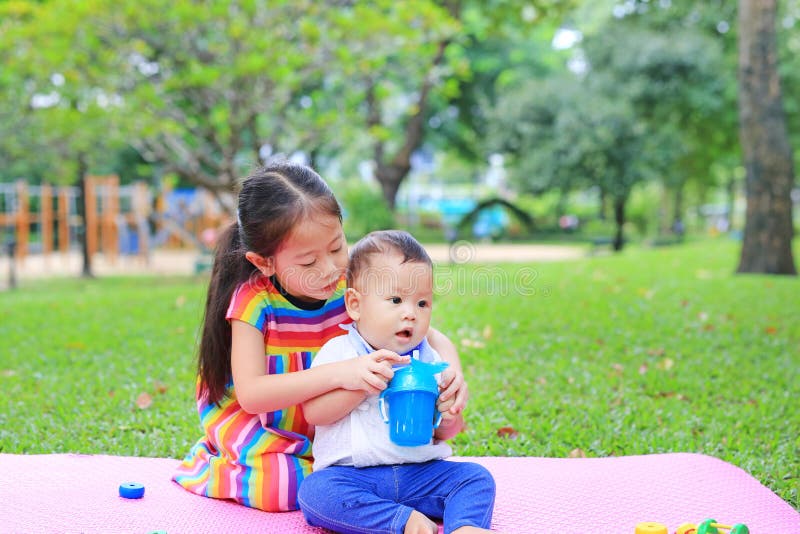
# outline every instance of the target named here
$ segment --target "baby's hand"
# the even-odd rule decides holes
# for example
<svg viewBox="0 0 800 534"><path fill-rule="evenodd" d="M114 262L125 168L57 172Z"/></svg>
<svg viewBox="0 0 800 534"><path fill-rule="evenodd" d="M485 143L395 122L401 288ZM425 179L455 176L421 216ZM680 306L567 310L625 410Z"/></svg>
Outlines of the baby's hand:
<svg viewBox="0 0 800 534"><path fill-rule="evenodd" d="M457 372L452 366L445 369L442 373L439 387L440 391L440 395L437 405L442 406L446 406L446 409L439 408L443 415L447 412L452 415L457 415L462 412L466 405L469 396L467 384L464 380L463 374L459 371Z"/></svg>
<svg viewBox="0 0 800 534"><path fill-rule="evenodd" d="M342 387L349 390L363 390L369 395L377 394L384 390L394 374L392 365L396 363L402 364L410 362L410 356L401 356L389 350L381 349L366 355L345 361L349 365L346 369Z"/></svg>

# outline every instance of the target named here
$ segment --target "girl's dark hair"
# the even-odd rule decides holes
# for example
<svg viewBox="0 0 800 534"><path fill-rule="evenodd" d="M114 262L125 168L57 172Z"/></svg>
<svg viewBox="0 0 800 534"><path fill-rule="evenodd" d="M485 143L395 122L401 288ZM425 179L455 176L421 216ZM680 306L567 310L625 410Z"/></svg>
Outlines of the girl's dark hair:
<svg viewBox="0 0 800 534"><path fill-rule="evenodd" d="M350 250L347 274L347 286L352 287L354 281L370 266L369 257L373 254L384 254L392 252L396 252L403 255L402 263L411 262L423 263L432 267L432 260L422 245L408 232L400 230L382 230L369 233L353 245Z"/></svg>
<svg viewBox="0 0 800 534"><path fill-rule="evenodd" d="M309 167L287 162L276 162L257 169L242 182L238 197L238 220L230 224L221 235L217 244L209 285L198 355L198 370L200 378L200 394L210 403L219 403L225 395L227 386L232 377L231 364L231 326L225 317L235 288L250 278L257 269L245 258L246 251L253 251L264 257L272 257L298 223L306 218L321 214L342 218L340 207L332 191L320 176Z"/></svg>

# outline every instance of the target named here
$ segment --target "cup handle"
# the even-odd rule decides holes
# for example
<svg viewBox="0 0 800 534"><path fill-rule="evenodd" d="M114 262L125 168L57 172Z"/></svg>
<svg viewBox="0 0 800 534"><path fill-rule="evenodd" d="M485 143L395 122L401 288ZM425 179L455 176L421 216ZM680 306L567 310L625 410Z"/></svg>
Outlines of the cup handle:
<svg viewBox="0 0 800 534"><path fill-rule="evenodd" d="M438 411L437 410L435 420L433 426L434 429L438 428L442 420L442 413Z"/></svg>
<svg viewBox="0 0 800 534"><path fill-rule="evenodd" d="M388 424L389 423L389 419L386 413L384 397L385 391L380 394L378 401L378 405L383 421Z"/></svg>

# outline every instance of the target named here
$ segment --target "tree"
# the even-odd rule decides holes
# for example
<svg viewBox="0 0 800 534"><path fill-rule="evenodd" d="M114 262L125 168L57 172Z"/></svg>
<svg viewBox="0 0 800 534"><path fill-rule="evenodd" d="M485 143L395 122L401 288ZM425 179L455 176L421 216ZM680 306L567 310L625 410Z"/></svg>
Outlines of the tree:
<svg viewBox="0 0 800 534"><path fill-rule="evenodd" d="M367 144L374 167L373 173L381 188L386 204L393 210L398 190L410 171L412 154L422 146L428 135L444 121L453 120L452 111L469 106L456 120L468 125L475 108L468 100L459 100L461 92L478 71L495 77L504 69L495 65L486 68L476 63L485 60L484 52L493 52L502 64L508 48L492 46L483 47L482 43L507 36L509 28L518 33L530 32L532 27L557 18L572 5L573 1L537 0L533 1L499 0L488 1L452 0L445 2L416 0L411 2L354 2L352 8L343 10L355 24L339 26L340 38L355 61L343 65L342 94L364 104L355 108L356 113L348 131L359 137L352 124L368 133L368 139L354 142L360 146ZM470 52L477 48L481 49L477 55ZM486 86L483 76L478 84ZM475 147L462 146L469 152Z"/></svg>
<svg viewBox="0 0 800 534"><path fill-rule="evenodd" d="M132 142L146 159L187 182L208 189L231 212L234 208L229 199L240 178L262 159L264 146L278 153L286 146L291 152L299 137L288 118L300 106L299 101L310 79L314 79L324 63L320 49L323 8L312 2L231 2L220 0L205 2L201 10L191 3L148 0L110 3L96 15L95 28L110 28L109 37L117 54L127 59L120 92L136 120L132 131Z"/></svg>
<svg viewBox="0 0 800 534"><path fill-rule="evenodd" d="M56 167L56 158L51 157L42 138L39 117L34 114L31 107L33 93L24 89L29 78L29 66L26 61L18 62L18 56L23 53L20 49L18 36L37 14L35 5L21 2L17 3L3 2L0 5L0 63L3 67L0 71L0 182L10 182L21 178L33 183L40 183L45 176L53 177L53 172ZM18 69L18 65L27 67Z"/></svg>
<svg viewBox="0 0 800 534"><path fill-rule="evenodd" d="M457 90L453 92L453 96L435 95L431 103L431 111L425 143L447 153L471 166L484 165L487 157L487 140L491 111L497 100L499 90L513 83L532 78L542 79L550 75L556 75L562 70L566 52L552 47L553 37L560 24L560 15L550 14L549 18L526 24L513 14L506 17L489 8L466 18L467 27L463 41L451 45L469 66L469 74L458 78ZM487 15L496 17L500 20L487 19Z"/></svg>
<svg viewBox="0 0 800 534"><path fill-rule="evenodd" d="M529 81L505 91L498 100L490 136L496 142L495 149L511 155L512 175L523 190L537 193L556 188L564 191L595 186L612 200L616 229L613 246L616 251L623 249L626 205L634 185L651 177L660 166L656 157L660 140L656 132L648 132L625 99L608 96L582 83L572 75L543 81Z"/></svg>
<svg viewBox="0 0 800 534"><path fill-rule="evenodd" d="M674 31L669 37L637 23L609 18L585 36L579 48L585 71L579 74L548 75L545 81L525 83L504 89L495 113L496 127L493 134L500 142L499 147L514 154L515 173L528 191L537 192L555 188L564 192L581 187L597 186L602 200L612 200L616 226L615 249L622 249L626 202L632 189L639 181L657 178L674 191L678 201L687 179L708 180L718 145L724 144L724 132L719 133L718 114L725 83L720 83L720 53L715 43L695 30ZM680 218L680 210L676 209L675 217Z"/></svg>
<svg viewBox="0 0 800 534"><path fill-rule="evenodd" d="M420 147L429 128L428 119L448 105L458 94L460 81L470 78L470 59L464 53L464 44L496 34L496 27L516 25L518 32L553 16L568 3L551 0L449 0L320 2L267 0L234 2L207 0L199 10L196 3L155 0L89 0L74 10L70 1L53 0L49 2L13 2L8 5L32 6L54 21L64 20L71 32L54 29L58 38L51 41L33 25L26 25L40 56L56 58L59 54L83 61L92 77L64 75L69 84L89 95L101 84L103 95L122 111L114 116L130 119L117 131L161 172L177 175L182 181L207 188L224 202L240 177L268 154L302 151L314 159L349 152L368 150L388 204L392 205L398 188L410 169L411 155Z"/></svg>
<svg viewBox="0 0 800 534"><path fill-rule="evenodd" d="M76 3L66 0L54 0L44 4L33 2L12 3L3 7L15 14L15 23L7 26L0 37L0 55L9 74L0 85L3 94L0 98L18 106L13 113L19 119L14 136L23 140L24 146L17 147L17 153L35 154L48 181L55 183L79 183L81 194L77 204L80 216L85 212L85 177L91 169L123 145L124 115L120 113L116 100L114 73L119 70L119 56L103 46L102 34L87 30L86 21L105 8L104 0L95 0ZM81 237L83 256L82 276L92 277L92 264L86 240L85 220L82 220ZM4 147L14 153L14 145L4 143ZM9 98L7 90L15 94Z"/></svg>
<svg viewBox="0 0 800 534"><path fill-rule="evenodd" d="M373 166L373 174L379 185L386 205L393 211L398 188L411 169L411 156L423 141L432 93L441 90L443 82L453 71L453 66L446 56L447 45L457 36L458 24L447 8L431 0L413 0L408 2L373 1L358 1L342 7L330 8L332 23L328 25L325 39L330 56L322 81L329 94L339 95L336 99L325 98L322 104L335 105L340 118L328 127L337 128L338 138L347 140L345 150L368 154Z"/></svg>
<svg viewBox="0 0 800 534"><path fill-rule="evenodd" d="M736 139L722 125L724 97L726 82L732 82L732 77L726 79L718 44L694 29L675 29L669 34L649 30L626 20L610 22L597 37L587 39L584 46L591 70L589 77L596 71L601 72L610 84L604 91L609 95L623 87L637 117L646 123L648 131L657 131L665 144L656 153L667 159L659 164L660 178L665 188L674 195L672 219L673 225L683 218L683 192L687 182L707 183L714 179L709 169L728 139L731 143Z"/></svg>
<svg viewBox="0 0 800 534"><path fill-rule="evenodd" d="M746 170L746 190L747 198L746 221L739 265L737 269L739 273L797 274L791 249L793 234L791 190L794 182L793 156L788 140L778 69L775 28L776 0L740 0L739 31L740 134Z"/></svg>

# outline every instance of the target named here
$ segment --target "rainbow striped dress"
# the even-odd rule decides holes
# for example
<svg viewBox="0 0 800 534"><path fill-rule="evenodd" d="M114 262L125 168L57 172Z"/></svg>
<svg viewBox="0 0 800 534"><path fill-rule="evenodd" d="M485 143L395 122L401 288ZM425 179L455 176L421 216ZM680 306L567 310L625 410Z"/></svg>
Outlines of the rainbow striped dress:
<svg viewBox="0 0 800 534"><path fill-rule="evenodd" d="M312 426L307 423L299 405L257 416L241 410L231 383L220 405L208 404L198 395L197 405L205 435L192 448L180 465L172 479L188 490L203 496L234 500L246 506L269 511L298 510L297 491L300 483L311 471L313 460L311 448ZM227 314L229 320L242 320L263 331L268 374L278 374L308 369L314 356L325 342L346 332L338 325L350 322L344 304L344 278L328 301L309 306L284 293L277 283L262 276L240 285L233 294Z"/></svg>

